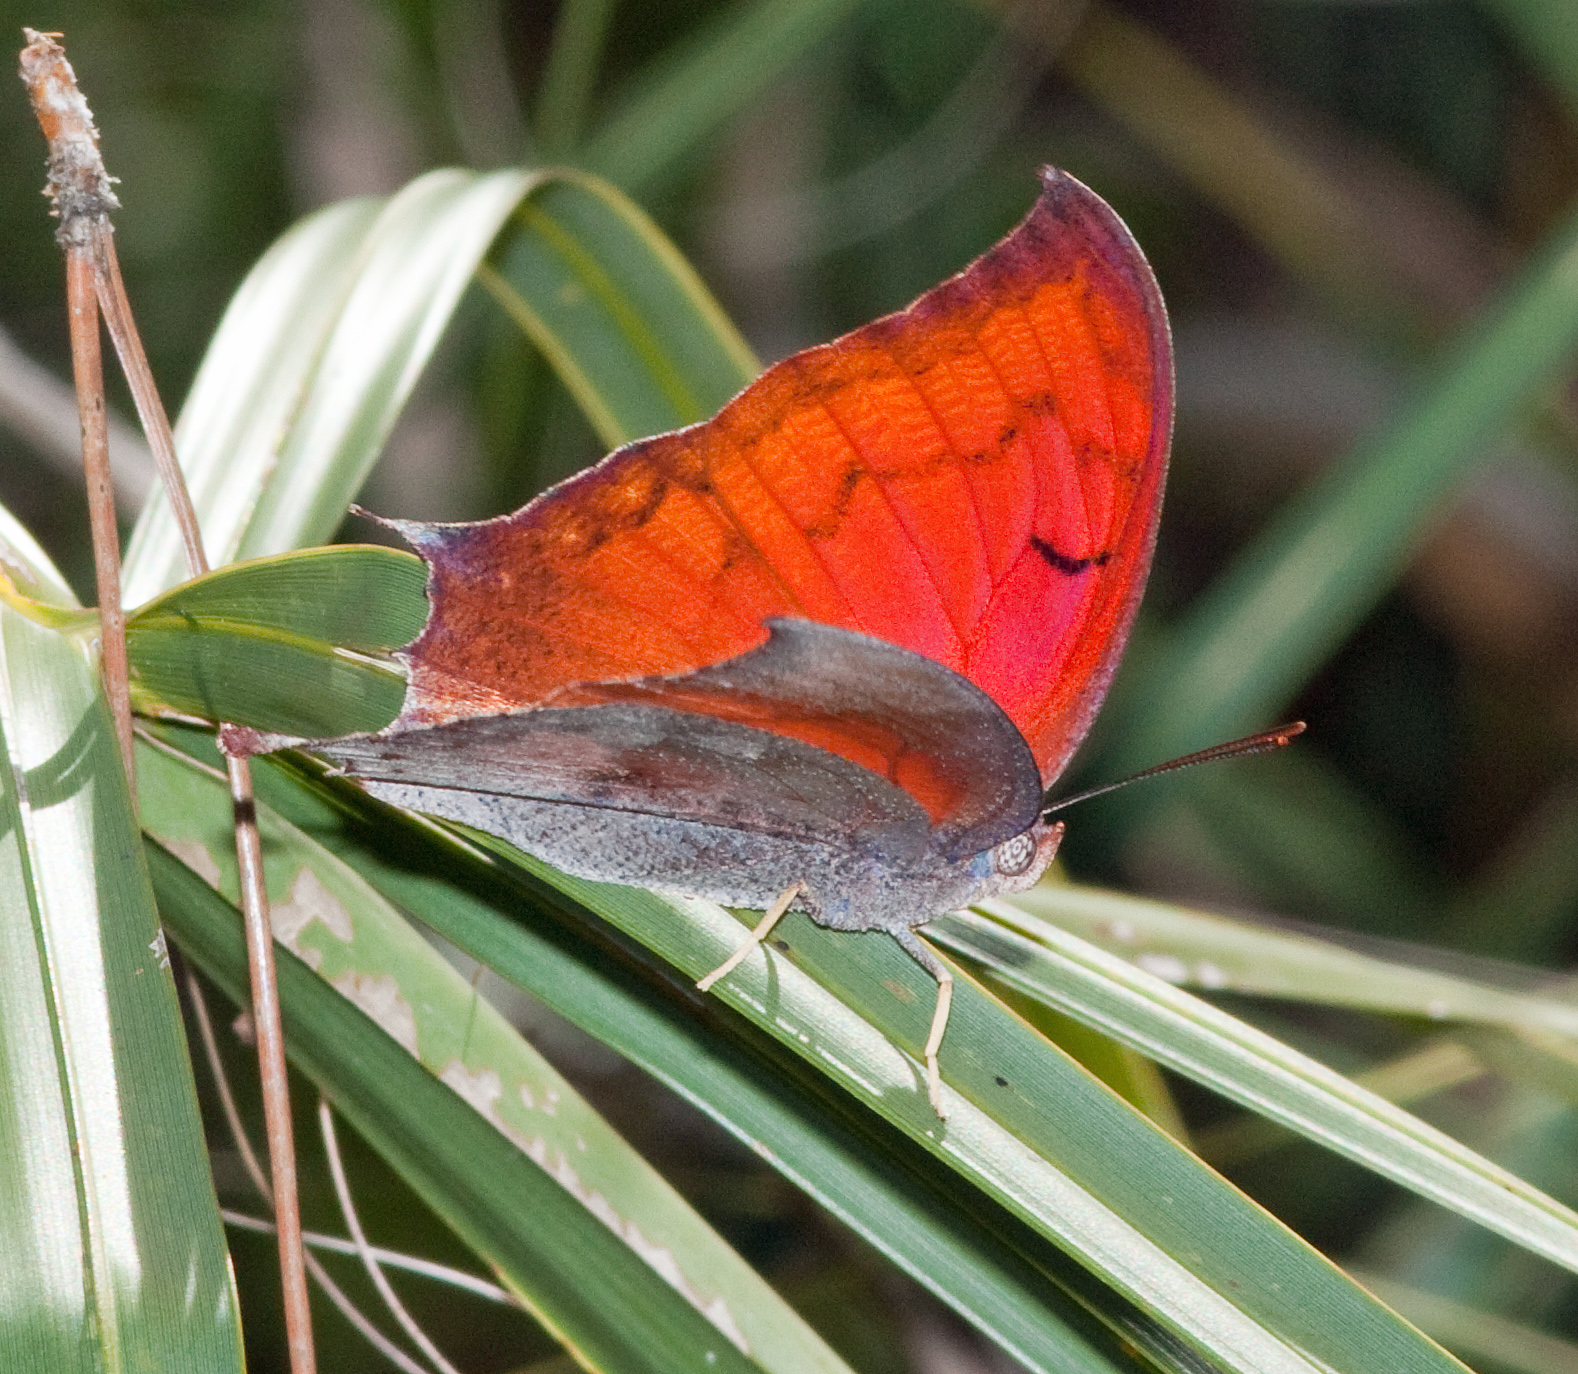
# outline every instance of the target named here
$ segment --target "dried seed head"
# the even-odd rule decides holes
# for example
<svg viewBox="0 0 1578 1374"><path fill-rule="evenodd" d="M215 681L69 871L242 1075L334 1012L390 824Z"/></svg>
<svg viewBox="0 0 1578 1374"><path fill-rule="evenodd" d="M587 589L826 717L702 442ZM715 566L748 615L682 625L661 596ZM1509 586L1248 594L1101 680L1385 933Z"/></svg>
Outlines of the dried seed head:
<svg viewBox="0 0 1578 1374"><path fill-rule="evenodd" d="M88 105L77 86L75 75L54 35L23 28L29 44L21 53L20 73L49 146L48 183L44 191L54 203L53 213L62 221L56 238L64 246L85 246L95 223L107 224L108 213L119 206L98 148L98 135Z"/></svg>

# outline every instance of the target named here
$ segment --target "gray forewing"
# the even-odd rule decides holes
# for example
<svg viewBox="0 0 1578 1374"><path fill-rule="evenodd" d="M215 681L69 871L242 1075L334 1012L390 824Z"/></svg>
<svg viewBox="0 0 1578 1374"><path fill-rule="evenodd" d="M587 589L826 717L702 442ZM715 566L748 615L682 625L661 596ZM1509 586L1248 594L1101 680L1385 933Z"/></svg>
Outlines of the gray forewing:
<svg viewBox="0 0 1578 1374"><path fill-rule="evenodd" d="M923 809L901 789L868 770L811 745L731 722L651 706L608 705L566 709L549 708L470 719L386 736L349 737L315 746L353 775L369 779L691 821L796 841L862 848L896 859L929 848L929 821Z"/></svg>

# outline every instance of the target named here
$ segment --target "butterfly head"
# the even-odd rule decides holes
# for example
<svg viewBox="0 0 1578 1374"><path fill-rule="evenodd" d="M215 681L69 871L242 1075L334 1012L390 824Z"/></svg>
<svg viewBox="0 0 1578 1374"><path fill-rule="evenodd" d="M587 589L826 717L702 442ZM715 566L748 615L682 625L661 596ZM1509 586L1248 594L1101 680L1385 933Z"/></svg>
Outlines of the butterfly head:
<svg viewBox="0 0 1578 1374"><path fill-rule="evenodd" d="M981 896L1026 890L1037 883L1056 855L1066 827L1062 822L1049 822L1039 817L1030 828L998 844L990 851L991 873L988 879L988 889Z"/></svg>

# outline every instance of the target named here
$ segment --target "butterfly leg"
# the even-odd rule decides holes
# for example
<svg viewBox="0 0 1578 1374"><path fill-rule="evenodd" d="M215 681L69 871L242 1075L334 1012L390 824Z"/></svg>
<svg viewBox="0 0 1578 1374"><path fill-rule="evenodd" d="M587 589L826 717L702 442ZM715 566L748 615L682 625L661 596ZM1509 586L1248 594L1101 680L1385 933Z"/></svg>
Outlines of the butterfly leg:
<svg viewBox="0 0 1578 1374"><path fill-rule="evenodd" d="M704 992L737 967L757 946L761 944L804 887L804 883L796 882L790 886L775 900L746 940L724 963L697 982L696 987Z"/></svg>
<svg viewBox="0 0 1578 1374"><path fill-rule="evenodd" d="M927 1071L928 1097L939 1119L947 1120L941 1097L941 1084L938 1055L950 1015L954 980L951 972L910 928L891 932L903 949L935 979L938 985L938 994L931 1027L923 1052Z"/></svg>

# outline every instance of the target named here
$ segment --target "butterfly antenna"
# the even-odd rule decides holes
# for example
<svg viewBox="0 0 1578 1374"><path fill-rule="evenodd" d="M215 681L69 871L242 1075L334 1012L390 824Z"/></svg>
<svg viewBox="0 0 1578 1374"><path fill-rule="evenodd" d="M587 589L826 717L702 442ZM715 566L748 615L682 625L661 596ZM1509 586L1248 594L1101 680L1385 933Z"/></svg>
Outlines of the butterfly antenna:
<svg viewBox="0 0 1578 1374"><path fill-rule="evenodd" d="M1268 752L1285 746L1307 729L1304 721L1297 721L1233 741L1216 745L1149 768L1122 779L1043 806L1043 818L1073 805L1127 786L1138 781L1202 764Z"/></svg>

